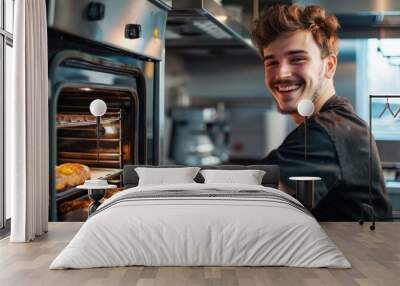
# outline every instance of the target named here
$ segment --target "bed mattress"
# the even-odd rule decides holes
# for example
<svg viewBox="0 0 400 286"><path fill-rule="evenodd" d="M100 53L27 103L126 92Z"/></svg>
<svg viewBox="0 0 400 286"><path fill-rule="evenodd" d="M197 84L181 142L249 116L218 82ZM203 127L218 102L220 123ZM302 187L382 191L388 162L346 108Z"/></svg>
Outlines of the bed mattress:
<svg viewBox="0 0 400 286"><path fill-rule="evenodd" d="M99 208L84 224L72 240L50 265L50 269L109 267L136 265L153 266L277 266L351 268L350 264L342 253L330 239L312 215L294 198L276 189L261 186L232 184L194 184L182 184L136 187L122 191L104 202Z"/></svg>

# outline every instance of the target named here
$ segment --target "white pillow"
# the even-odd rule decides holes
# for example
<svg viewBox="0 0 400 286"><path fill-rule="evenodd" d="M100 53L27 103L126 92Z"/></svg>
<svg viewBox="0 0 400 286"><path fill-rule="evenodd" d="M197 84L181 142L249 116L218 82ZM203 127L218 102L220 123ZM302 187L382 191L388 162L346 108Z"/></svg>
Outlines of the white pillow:
<svg viewBox="0 0 400 286"><path fill-rule="evenodd" d="M136 167L135 170L138 175L139 179L138 186L156 185L173 184L195 183L194 179L201 168L197 167L187 167L165 168L138 167Z"/></svg>
<svg viewBox="0 0 400 286"><path fill-rule="evenodd" d="M266 172L261 170L220 170L210 169L208 170L203 170L200 172L204 178L206 183L231 183L242 184L257 185L261 185L263 177Z"/></svg>

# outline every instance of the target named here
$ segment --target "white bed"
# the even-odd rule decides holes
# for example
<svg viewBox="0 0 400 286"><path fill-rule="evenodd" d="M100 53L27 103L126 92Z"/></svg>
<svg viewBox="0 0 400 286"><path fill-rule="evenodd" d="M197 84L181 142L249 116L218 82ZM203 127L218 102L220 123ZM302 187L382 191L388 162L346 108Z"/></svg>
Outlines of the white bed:
<svg viewBox="0 0 400 286"><path fill-rule="evenodd" d="M276 266L350 268L350 264L342 253L330 239L317 222L294 198L276 189L261 186L237 184L203 184L193 183L152 186L133 187L117 194L104 203L95 214L86 222L68 245L51 264L50 269L105 267L136 265L155 266ZM176 194L172 196L161 195L169 192ZM201 194L200 196L190 196L191 192Z"/></svg>

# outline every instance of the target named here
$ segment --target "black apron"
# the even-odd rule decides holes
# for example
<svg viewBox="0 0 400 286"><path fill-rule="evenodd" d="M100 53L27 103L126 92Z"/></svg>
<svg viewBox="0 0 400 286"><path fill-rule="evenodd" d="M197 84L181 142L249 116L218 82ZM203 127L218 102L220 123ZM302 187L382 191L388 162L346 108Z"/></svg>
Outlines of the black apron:
<svg viewBox="0 0 400 286"><path fill-rule="evenodd" d="M321 177L323 181L317 181L315 185L315 206L311 211L317 219L323 221L348 221L359 220L361 213L361 204L369 202L368 194L369 190L369 130L367 124L356 115L351 105L344 97L332 96L324 105L320 111L308 120L307 162L304 158L304 122L291 132L286 138L279 148L271 152L261 163L268 164L278 164L281 169L281 182L290 188L295 189L295 183L288 178L292 176L316 176ZM381 165L375 141L372 139L372 203L378 216L391 216L391 205L386 192Z"/></svg>

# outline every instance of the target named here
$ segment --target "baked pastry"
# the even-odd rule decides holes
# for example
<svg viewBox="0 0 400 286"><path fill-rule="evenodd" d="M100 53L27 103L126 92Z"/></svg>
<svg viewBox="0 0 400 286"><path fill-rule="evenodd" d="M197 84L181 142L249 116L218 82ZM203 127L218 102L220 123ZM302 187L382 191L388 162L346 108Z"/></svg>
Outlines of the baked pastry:
<svg viewBox="0 0 400 286"><path fill-rule="evenodd" d="M88 166L78 163L64 163L56 167L56 191L60 191L68 187L76 186L82 184L91 177L90 170Z"/></svg>
<svg viewBox="0 0 400 286"><path fill-rule="evenodd" d="M56 190L59 191L64 189L67 185L67 176L64 175L58 171L58 167L56 167Z"/></svg>
<svg viewBox="0 0 400 286"><path fill-rule="evenodd" d="M74 211L79 209L83 209L87 214L88 208L92 202L87 196L86 198L82 199L77 199L61 203L59 207L58 206L59 215L64 215L68 213L69 212ZM107 190L105 196L100 202L104 202L104 200L109 198L114 195L114 194L123 190L123 188L114 188L116 189L111 189ZM81 218L83 219L82 221L86 220L87 216L85 218Z"/></svg>

